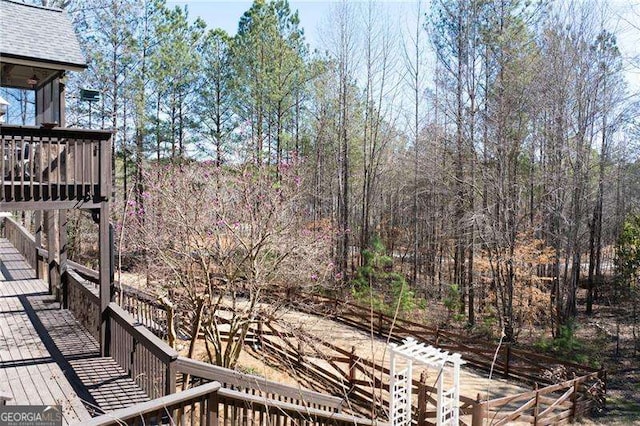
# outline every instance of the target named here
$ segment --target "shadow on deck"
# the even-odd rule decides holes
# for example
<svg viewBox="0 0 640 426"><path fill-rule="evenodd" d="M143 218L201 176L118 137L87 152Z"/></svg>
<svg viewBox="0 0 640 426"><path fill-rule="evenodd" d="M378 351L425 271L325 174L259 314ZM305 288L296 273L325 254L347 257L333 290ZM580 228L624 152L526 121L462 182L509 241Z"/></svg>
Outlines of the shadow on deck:
<svg viewBox="0 0 640 426"><path fill-rule="evenodd" d="M22 256L6 239L0 239L0 346L0 392L8 393L12 398L7 405L62 405L65 423L70 424L86 421L92 416L130 406L148 400L145 393L112 358L100 357L98 342L74 317L70 310L60 309L60 305L48 292L47 284L35 277L35 273Z"/></svg>

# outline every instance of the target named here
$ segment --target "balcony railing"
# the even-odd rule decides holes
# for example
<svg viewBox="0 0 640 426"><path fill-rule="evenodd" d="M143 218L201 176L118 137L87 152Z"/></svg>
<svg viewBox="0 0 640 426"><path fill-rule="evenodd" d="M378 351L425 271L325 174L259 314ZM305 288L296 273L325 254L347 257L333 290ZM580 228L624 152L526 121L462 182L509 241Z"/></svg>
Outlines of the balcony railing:
<svg viewBox="0 0 640 426"><path fill-rule="evenodd" d="M0 166L0 174L3 178L3 183L0 187L0 200L4 209L13 208L44 208L43 203L55 203L50 208L88 207L108 199L111 189L111 132L66 128L45 128L25 126L0 125L0 155L2 159Z"/></svg>

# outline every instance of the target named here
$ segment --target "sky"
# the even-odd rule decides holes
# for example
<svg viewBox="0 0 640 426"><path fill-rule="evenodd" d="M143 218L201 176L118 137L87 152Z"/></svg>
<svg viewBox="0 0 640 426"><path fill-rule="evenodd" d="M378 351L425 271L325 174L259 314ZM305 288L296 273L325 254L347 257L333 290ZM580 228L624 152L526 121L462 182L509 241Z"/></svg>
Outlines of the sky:
<svg viewBox="0 0 640 426"><path fill-rule="evenodd" d="M188 7L190 17L200 17L208 24L209 28L222 28L231 35L235 34L241 17L252 5L253 1L241 0L232 1L224 0L168 0L166 4L170 7L178 5ZM330 16L334 6L339 3L338 1L316 0L289 0L289 4L292 11L297 10L305 35L305 39L312 49L321 48L322 26ZM412 6L416 2L404 0L384 0L379 3L393 6L394 13L400 18L403 11L415 10ZM347 0L351 3L366 3L366 0Z"/></svg>
<svg viewBox="0 0 640 426"><path fill-rule="evenodd" d="M629 83L629 91L640 95L640 0L584 0L608 5L611 9L612 15L610 27L618 34L618 44L625 60L626 76ZM187 5L191 17L201 17L207 24L209 28L222 28L232 36L236 33L240 17L251 7L252 1L244 0L231 1L227 0L170 0L166 3L171 7ZM312 51L317 48L321 50L322 24L326 22L336 1L318 0L289 0L290 8L298 11L307 42L310 46ZM383 0L379 2L386 4L399 21L403 21L404 16L413 14L415 2L406 0ZM348 1L361 3L367 0L350 0ZM561 2L566 0L555 0Z"/></svg>
<svg viewBox="0 0 640 426"><path fill-rule="evenodd" d="M181 5L179 6L187 5L190 15L194 17L199 16L207 23L210 28L222 28L232 36L236 33L239 21L241 17L252 5L252 1L239 0L235 1L221 0L180 0L178 1L167 1L168 6ZM301 22L310 43L309 37L315 38L316 28L320 23L324 16L328 14L331 8L331 2L327 1L314 0L290 1L289 3L292 10L298 10Z"/></svg>

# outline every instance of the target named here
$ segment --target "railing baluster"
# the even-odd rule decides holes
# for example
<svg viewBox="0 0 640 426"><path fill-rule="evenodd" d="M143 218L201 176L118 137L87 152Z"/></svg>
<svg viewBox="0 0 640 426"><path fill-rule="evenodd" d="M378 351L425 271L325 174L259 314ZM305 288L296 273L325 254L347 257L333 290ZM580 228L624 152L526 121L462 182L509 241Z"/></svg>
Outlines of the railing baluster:
<svg viewBox="0 0 640 426"><path fill-rule="evenodd" d="M15 179L19 181L20 185L21 200L25 200L26 196L25 191L24 160L24 156L25 138L21 137L20 141L15 153L17 162L16 167L18 175Z"/></svg>
<svg viewBox="0 0 640 426"><path fill-rule="evenodd" d="M5 169L6 147L7 140L4 136L0 135L0 155L1 159L0 170L1 175L0 176L2 180L2 184L0 188L0 199L5 201L5 179L6 173Z"/></svg>
<svg viewBox="0 0 640 426"><path fill-rule="evenodd" d="M28 144L29 150L28 166L29 182L29 195L30 199L34 199L34 182L35 176L34 169L35 149L34 136L30 136Z"/></svg>
<svg viewBox="0 0 640 426"><path fill-rule="evenodd" d="M38 200L43 200L43 185L42 187L43 181L43 164L44 144L42 138L38 147L38 152L36 156L38 164L37 165L37 171L38 193Z"/></svg>
<svg viewBox="0 0 640 426"><path fill-rule="evenodd" d="M9 173L8 171L10 181L11 189L10 193L11 193L10 197L13 201L16 199L15 194L15 147L15 138L11 138L10 149L7 155L9 164Z"/></svg>
<svg viewBox="0 0 640 426"><path fill-rule="evenodd" d="M82 192L80 188L80 184L82 180L81 169L82 160L81 149L78 148L78 140L74 138L74 196L76 199L82 197Z"/></svg>
<svg viewBox="0 0 640 426"><path fill-rule="evenodd" d="M59 195L60 199L68 199L68 180L67 176L68 148L67 141L59 139L59 143L63 142L63 147L60 153L61 158L60 163L60 175L61 173L60 182L64 193L61 192Z"/></svg>
<svg viewBox="0 0 640 426"><path fill-rule="evenodd" d="M61 178L61 169L60 171L61 163L60 142L60 138L56 138L55 141L55 151L54 149L55 158L52 162L55 164L54 185L54 195L56 200L60 200L61 194L60 192L61 188L60 182Z"/></svg>

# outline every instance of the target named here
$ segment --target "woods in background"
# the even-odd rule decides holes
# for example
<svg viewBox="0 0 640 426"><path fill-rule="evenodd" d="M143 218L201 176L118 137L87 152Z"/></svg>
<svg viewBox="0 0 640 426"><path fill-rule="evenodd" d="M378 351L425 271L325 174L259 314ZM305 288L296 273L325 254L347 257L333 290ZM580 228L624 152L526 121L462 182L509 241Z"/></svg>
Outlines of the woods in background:
<svg viewBox="0 0 640 426"><path fill-rule="evenodd" d="M577 294L580 285L587 287L586 311L591 314L595 299L614 270L614 246L634 235L629 227L638 219L637 94L628 93L624 79L625 62L602 2L532 2L521 0L436 0L415 6L410 18L397 20L385 3L336 3L327 19L316 51L307 44L299 16L285 0L256 0L240 20L236 36L189 16L187 8L170 8L161 0L67 0L66 5L89 55L90 71L68 84L69 93L90 85L103 95L93 112L94 127L114 128L114 180L118 204L114 220L122 225L132 205L136 210L136 231L118 239L124 252L166 254L201 262L237 258L221 253L219 248L233 243L234 234L250 228L274 238L269 244L270 262L296 251L288 246L299 240L278 238L280 214L286 209L298 232L332 231L313 252L322 258L316 269L286 267L286 279L296 283L315 277L346 292L357 278L359 292L372 255L385 256L416 296L442 300L455 296L454 310L471 326L489 318L496 320L508 340L514 340L523 324L534 321L559 332L578 312ZM267 191L291 184L281 168L295 163L301 182L295 196L270 205L275 212L261 211L263 198L254 199L253 215L229 219L205 198L225 194L235 201L249 189L239 180L246 173L266 179L253 182ZM273 284L266 271L222 264L203 267L199 274L238 268L246 285ZM68 125L87 126L87 105L71 99ZM389 294L388 303L399 303L398 286L370 278L371 291ZM635 285L627 269L617 294L628 294ZM199 238L197 248L182 246L190 238L172 237L176 231ZM137 247L134 236L157 234L145 248ZM168 272L160 275L166 286L178 280ZM204 162L214 170L203 180ZM230 195L227 184L246 191ZM176 215L184 204L189 219ZM160 218L184 219L182 226ZM332 271L326 274L326 258L331 257ZM221 220L229 235L218 234ZM148 254L136 260L141 264L150 260ZM198 293L188 302L198 307Z"/></svg>

